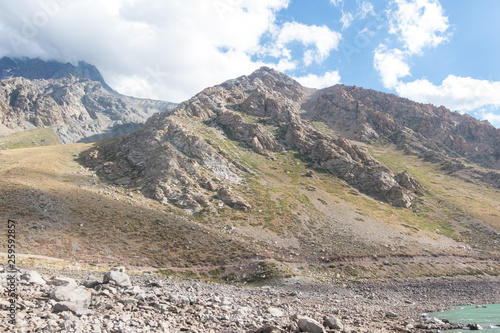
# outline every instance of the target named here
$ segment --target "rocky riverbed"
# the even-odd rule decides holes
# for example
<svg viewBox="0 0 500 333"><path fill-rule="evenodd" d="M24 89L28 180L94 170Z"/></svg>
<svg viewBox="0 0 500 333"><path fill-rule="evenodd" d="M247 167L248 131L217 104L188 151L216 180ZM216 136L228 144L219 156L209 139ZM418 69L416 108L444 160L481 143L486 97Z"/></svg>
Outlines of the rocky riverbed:
<svg viewBox="0 0 500 333"><path fill-rule="evenodd" d="M277 281L261 286L233 285L141 275L128 274L123 268L114 268L108 272L90 272L24 267L18 269L16 286L17 304L15 325L9 324L9 300L6 267L0 266L0 330L14 332L183 332L201 333L218 332L234 333L319 332L435 332L439 329L457 326L426 317L421 313L443 309L452 305L500 303L500 278L490 276L353 282L346 284L323 284L297 277Z"/></svg>

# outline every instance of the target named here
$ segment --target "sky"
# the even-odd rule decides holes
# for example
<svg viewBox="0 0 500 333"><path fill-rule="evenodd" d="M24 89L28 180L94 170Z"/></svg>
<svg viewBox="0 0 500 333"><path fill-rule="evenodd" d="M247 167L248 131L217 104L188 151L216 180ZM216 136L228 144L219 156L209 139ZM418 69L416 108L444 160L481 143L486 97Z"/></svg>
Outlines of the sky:
<svg viewBox="0 0 500 333"><path fill-rule="evenodd" d="M392 93L423 103L429 103L472 115L500 127L500 22L500 1L495 0L155 0L19 0L0 2L0 56L21 57L37 57L75 63L82 60L97 66L110 86L121 94L178 102L188 99L205 88L242 75L247 75L262 66L268 66L285 73L307 87L322 88L340 83Z"/></svg>

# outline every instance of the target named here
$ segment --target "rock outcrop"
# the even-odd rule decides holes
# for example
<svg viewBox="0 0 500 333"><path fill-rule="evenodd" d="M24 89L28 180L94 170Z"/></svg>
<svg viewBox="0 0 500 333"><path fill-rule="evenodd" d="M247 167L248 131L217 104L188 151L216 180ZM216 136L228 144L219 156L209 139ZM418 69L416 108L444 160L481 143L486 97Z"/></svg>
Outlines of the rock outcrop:
<svg viewBox="0 0 500 333"><path fill-rule="evenodd" d="M55 62L46 62L36 59L15 61L8 58L1 58L0 63L0 131L0 135L5 135L20 131L42 128L53 128L63 143L96 141L105 138L119 136L138 130L149 117L157 112L168 112L175 107L173 103L134 98L120 95L107 86L99 72L95 67L87 64L81 64L77 66Z"/></svg>
<svg viewBox="0 0 500 333"><path fill-rule="evenodd" d="M325 122L332 129L348 138L365 142L384 141L392 143L408 154L413 154L432 162L443 163L461 163L460 158L493 169L500 170L500 130L494 127L486 121L480 121L468 115L463 115L449 110L442 106L438 107L430 104L422 104L394 95L352 86L337 85L318 91L314 96L314 100L308 102L306 106L308 119ZM477 179L500 188L500 182L491 180L500 176L496 171L497 176L488 175L477 169L470 168L466 172L468 179Z"/></svg>
<svg viewBox="0 0 500 333"><path fill-rule="evenodd" d="M257 154L272 158L273 154L291 150L297 151L319 167L342 179L361 191L399 207L411 207L414 196L423 194L422 187L408 173L401 177L372 157L366 151L343 138L335 138L319 131L302 118L302 105L308 97L309 90L285 75L264 67L249 76L244 76L206 89L191 99L181 104L170 115L160 114L149 119L143 129L124 138L117 145L93 152L86 157L89 164L115 183L140 187L145 194L164 203L171 203L190 212L196 212L210 205L214 196L218 196L223 202L237 209L247 210L251 207L242 197L222 189L243 184L245 175L248 171L237 158L238 154L225 149L203 132L212 133L238 142L240 149L248 149Z"/></svg>

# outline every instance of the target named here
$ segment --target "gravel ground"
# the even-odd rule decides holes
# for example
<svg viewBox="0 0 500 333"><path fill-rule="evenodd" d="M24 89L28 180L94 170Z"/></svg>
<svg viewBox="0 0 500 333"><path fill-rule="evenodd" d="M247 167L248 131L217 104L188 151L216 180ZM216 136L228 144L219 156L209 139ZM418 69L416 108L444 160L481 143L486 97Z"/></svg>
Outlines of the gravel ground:
<svg viewBox="0 0 500 333"><path fill-rule="evenodd" d="M8 297L5 281L6 272L0 272L0 278L4 289L1 295L0 330L15 332L189 332L197 333L212 332L240 333L272 332L436 332L440 329L453 326L424 317L421 313L443 309L455 305L500 303L500 278L491 276L400 280L368 281L345 284L323 284L297 277L273 282L262 286L242 286L141 275L129 275L116 269L115 274L131 279L126 284L113 277L109 283L102 284L104 273L23 267L18 271L16 325L8 325ZM69 293L74 296L78 291L89 295L89 306L71 308L53 292L66 280L55 277L68 277L76 280L75 289ZM27 277L24 273L31 270L36 270L47 283L36 281L36 276ZM329 316L330 326L323 328L324 318ZM331 323L335 318L337 327Z"/></svg>

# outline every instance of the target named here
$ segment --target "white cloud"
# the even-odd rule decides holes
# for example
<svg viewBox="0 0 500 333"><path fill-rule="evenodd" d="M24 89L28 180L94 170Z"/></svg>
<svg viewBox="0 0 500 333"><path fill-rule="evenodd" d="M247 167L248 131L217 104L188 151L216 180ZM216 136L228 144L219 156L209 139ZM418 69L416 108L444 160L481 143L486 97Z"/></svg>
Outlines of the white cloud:
<svg viewBox="0 0 500 333"><path fill-rule="evenodd" d="M360 19L364 19L368 16L371 15L375 15L374 8L372 3L367 1L363 1L360 7L360 10L359 15Z"/></svg>
<svg viewBox="0 0 500 333"><path fill-rule="evenodd" d="M354 20L354 15L351 13L342 11L342 16L340 20L341 23L343 24L342 29L343 30L344 30L351 26L351 25Z"/></svg>
<svg viewBox="0 0 500 333"><path fill-rule="evenodd" d="M388 50L384 44L380 44L374 52L374 66L381 76L384 87L394 89L398 84L400 79L409 75L410 75L410 68L406 61L406 54L402 51L398 49L392 49Z"/></svg>
<svg viewBox="0 0 500 333"><path fill-rule="evenodd" d="M305 76L301 77L295 77L294 79L298 81L301 84L306 87L315 88L319 89L329 87L334 85L340 83L341 78L338 71L329 71L320 76L313 74L309 74Z"/></svg>
<svg viewBox="0 0 500 333"><path fill-rule="evenodd" d="M496 126L500 125L500 116L486 110L500 109L500 82L495 82L451 75L445 78L440 85L436 85L426 79L419 79L405 83L402 79L411 75L409 62L412 56L421 54L425 48L433 48L448 40L449 36L447 32L449 25L448 20L438 0L392 0L391 5L396 5L397 9L388 11L390 33L395 35L398 41L402 43L402 48L389 48L384 44L380 44L374 52L374 67L379 73L384 87L395 90L399 95L419 102L445 106L450 109L465 113L472 113L483 119L487 119Z"/></svg>
<svg viewBox="0 0 500 333"><path fill-rule="evenodd" d="M486 80L480 80L467 77L461 77L450 75L444 79L440 85L435 85L427 80L422 79L407 83L399 83L395 90L402 96L424 103L430 103L438 105L443 105L453 110L457 110L463 112L469 112L487 106L493 106L500 107L500 82L493 82Z"/></svg>
<svg viewBox="0 0 500 333"><path fill-rule="evenodd" d="M448 18L444 15L444 11L437 0L393 0L391 4L397 6L396 10L390 10L388 13L390 29L389 33L398 35L399 40L403 42L405 48L412 54L419 54L426 47L435 47L441 43L448 40L449 36L445 33L449 27Z"/></svg>
<svg viewBox="0 0 500 333"><path fill-rule="evenodd" d="M374 52L374 67L380 74L383 84L387 88L395 88L399 82L400 79L410 75L410 67L408 63L410 57L416 54L421 54L423 49L427 47L435 47L449 38L446 32L449 27L448 20L440 4L437 0L392 0L389 6L396 6L396 8L388 10L389 24L389 33L396 35L397 39L402 43L402 49L395 48L391 49L387 48L385 44L380 44Z"/></svg>
<svg viewBox="0 0 500 333"><path fill-rule="evenodd" d="M334 6L338 6L338 5L343 3L343 0L330 0L330 4L331 2Z"/></svg>
<svg viewBox="0 0 500 333"><path fill-rule="evenodd" d="M357 11L354 15L350 12L345 12L342 8L342 16L340 20L340 21L343 25L341 30L344 30L350 27L355 20L363 20L369 16L370 15L375 15L374 8L372 3L368 1L363 1L359 6L359 2Z"/></svg>
<svg viewBox="0 0 500 333"><path fill-rule="evenodd" d="M276 42L273 54L291 58L291 51L288 47L289 44L293 42L299 42L306 46L313 46L313 48L308 48L304 53L303 61L307 67L314 62L321 63L330 55L331 51L337 49L341 36L338 32L333 31L326 26L307 25L295 22L286 22L277 34Z"/></svg>
<svg viewBox="0 0 500 333"><path fill-rule="evenodd" d="M282 71L296 69L301 61L307 66L324 61L338 46L341 35L323 26L276 22L276 13L288 6L290 0L185 0L181 1L119 0L102 1L94 0L26 0L22 1L8 1L0 3L0 55L41 57L73 62L84 60L95 65L99 68L110 85L121 93L143 97L159 98L177 102L187 99L205 87L219 83L229 78L248 73L263 65L272 66ZM304 50L297 56L292 50L296 43L304 44ZM272 62L259 60L268 57L272 48L276 53Z"/></svg>
<svg viewBox="0 0 500 333"><path fill-rule="evenodd" d="M484 119L488 120L491 124L498 128L500 128L500 114L495 114L491 112L486 112L481 115L481 118Z"/></svg>

